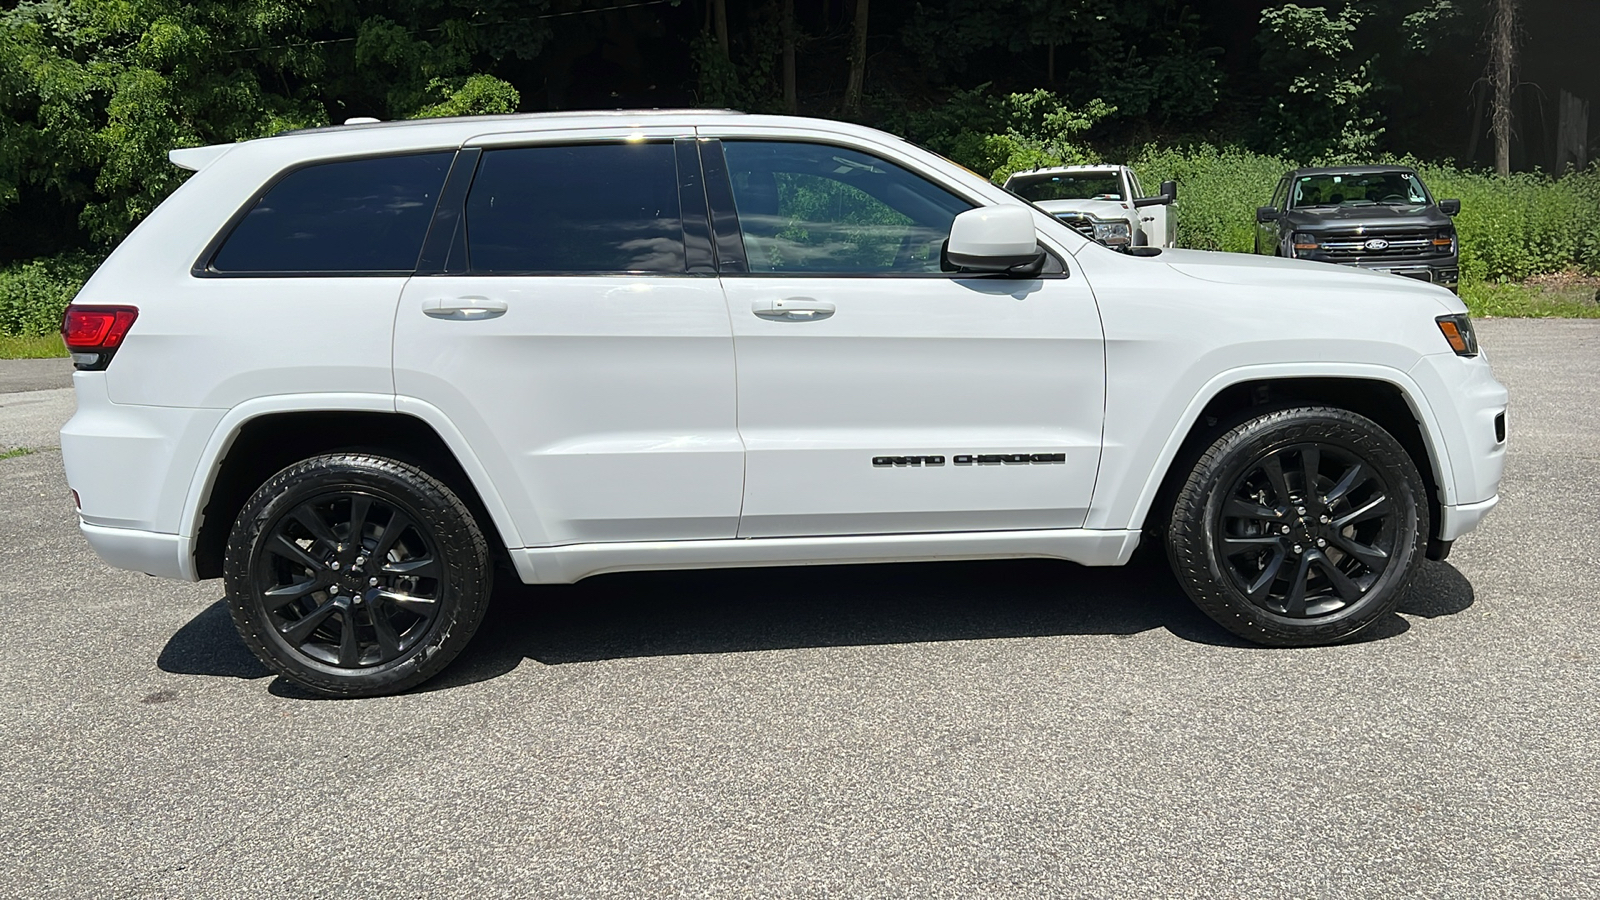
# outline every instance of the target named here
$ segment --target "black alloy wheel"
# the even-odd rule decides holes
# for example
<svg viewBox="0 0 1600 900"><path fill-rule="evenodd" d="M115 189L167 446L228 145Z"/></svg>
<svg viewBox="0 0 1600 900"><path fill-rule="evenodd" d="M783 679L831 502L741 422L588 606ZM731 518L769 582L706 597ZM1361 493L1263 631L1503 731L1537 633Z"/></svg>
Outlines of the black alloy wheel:
<svg viewBox="0 0 1600 900"><path fill-rule="evenodd" d="M437 618L442 570L435 542L426 527L420 525L395 502L365 491L329 491L299 504L278 517L259 547L255 566L257 596L280 639L289 648L312 660L350 670L374 667L395 660L427 634Z"/></svg>
<svg viewBox="0 0 1600 900"><path fill-rule="evenodd" d="M1336 612L1360 601L1390 566L1399 532L1387 482L1374 468L1342 448L1305 443L1269 450L1245 469L1226 494L1214 533L1218 556L1225 562L1224 572L1252 603L1274 614L1295 618L1315 618Z"/></svg>
<svg viewBox="0 0 1600 900"><path fill-rule="evenodd" d="M1374 421L1346 410L1328 407L1299 407L1260 413L1219 435L1198 459L1174 501L1166 536L1169 559L1180 584L1202 610L1232 632L1259 643L1284 646L1324 644L1345 640L1395 610L1421 562L1429 527L1426 489L1408 452Z"/></svg>
<svg viewBox="0 0 1600 900"><path fill-rule="evenodd" d="M397 692L420 683L444 668L470 640L485 612L491 585L487 545L470 512L447 486L411 465L367 454L338 454L307 459L276 474L246 503L230 536L224 568L230 608L242 639L269 668L319 694L336 697L367 696Z"/></svg>

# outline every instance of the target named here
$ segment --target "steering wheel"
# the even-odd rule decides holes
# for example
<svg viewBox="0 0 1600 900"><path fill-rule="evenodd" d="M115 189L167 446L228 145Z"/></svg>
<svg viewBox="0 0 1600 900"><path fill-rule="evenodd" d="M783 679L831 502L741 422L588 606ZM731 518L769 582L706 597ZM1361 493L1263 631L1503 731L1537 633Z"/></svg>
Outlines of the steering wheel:
<svg viewBox="0 0 1600 900"><path fill-rule="evenodd" d="M1406 196L1398 194L1390 194L1382 198L1377 202L1386 203L1393 201L1397 201L1403 203L1410 202Z"/></svg>

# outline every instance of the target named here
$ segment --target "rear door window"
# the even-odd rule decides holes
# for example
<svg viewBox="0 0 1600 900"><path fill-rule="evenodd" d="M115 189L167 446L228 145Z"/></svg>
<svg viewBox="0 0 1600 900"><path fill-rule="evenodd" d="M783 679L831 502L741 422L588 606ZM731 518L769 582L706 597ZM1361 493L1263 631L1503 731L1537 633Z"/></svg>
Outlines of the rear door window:
<svg viewBox="0 0 1600 900"><path fill-rule="evenodd" d="M213 257L207 269L221 274L405 274L413 271L454 152L443 152L320 163L296 169L276 182L245 214Z"/></svg>
<svg viewBox="0 0 1600 900"><path fill-rule="evenodd" d="M469 271L474 274L685 273L686 267L675 152L671 142L528 147L485 151L465 205Z"/></svg>

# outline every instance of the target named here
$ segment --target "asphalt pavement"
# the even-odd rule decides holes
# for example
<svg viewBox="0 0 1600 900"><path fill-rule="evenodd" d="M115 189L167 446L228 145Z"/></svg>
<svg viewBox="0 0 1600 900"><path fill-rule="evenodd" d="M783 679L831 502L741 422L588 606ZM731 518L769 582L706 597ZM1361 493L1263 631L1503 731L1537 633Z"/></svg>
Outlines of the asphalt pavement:
<svg viewBox="0 0 1600 900"><path fill-rule="evenodd" d="M557 587L504 586L478 639L445 675L409 696L321 702L266 674L235 638L217 583L179 584L106 568L79 537L52 432L73 408L70 390L0 394L0 447L35 450L0 462L0 896L34 897L1417 897L1595 897L1600 880L1600 528L1600 321L1492 320L1478 326L1497 373L1512 389L1510 454L1501 507L1425 574L1394 617L1356 645L1287 651L1243 645L1194 610L1153 553L1120 570L1031 561L626 574Z"/></svg>

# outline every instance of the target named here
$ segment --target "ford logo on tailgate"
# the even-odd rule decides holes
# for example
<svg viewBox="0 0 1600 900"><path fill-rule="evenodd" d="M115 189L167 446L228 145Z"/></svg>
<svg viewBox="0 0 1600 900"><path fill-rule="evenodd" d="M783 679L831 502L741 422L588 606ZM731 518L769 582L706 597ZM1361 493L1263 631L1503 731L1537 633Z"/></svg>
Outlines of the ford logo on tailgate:
<svg viewBox="0 0 1600 900"><path fill-rule="evenodd" d="M1388 249L1390 243L1386 240L1381 238L1374 238L1366 241L1363 246L1366 250L1373 251L1382 251Z"/></svg>

